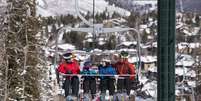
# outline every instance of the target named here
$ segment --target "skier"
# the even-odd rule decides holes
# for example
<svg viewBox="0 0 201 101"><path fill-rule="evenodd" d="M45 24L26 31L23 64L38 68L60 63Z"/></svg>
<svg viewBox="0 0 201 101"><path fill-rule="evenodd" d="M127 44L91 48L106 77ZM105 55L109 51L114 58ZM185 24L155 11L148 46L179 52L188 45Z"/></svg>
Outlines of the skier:
<svg viewBox="0 0 201 101"><path fill-rule="evenodd" d="M96 78L91 76L86 76L84 77L83 86L84 94L89 94L89 91L91 91L92 100L93 99L94 99L96 95ZM84 65L83 69L82 74L87 75L93 75L98 74L96 72L92 67L92 63L89 61L88 61L84 63Z"/></svg>
<svg viewBox="0 0 201 101"><path fill-rule="evenodd" d="M70 52L65 54L64 53L63 58L66 61L64 61L60 64L58 68L58 72L66 74L79 74L80 72L80 68L78 64L74 61L73 62L72 56L72 52L71 54ZM63 84L63 88L65 91L65 96L66 98L69 94L69 89L71 86L72 90L72 95L76 97L78 96L79 86L79 78L76 76L67 76L65 79L65 80Z"/></svg>
<svg viewBox="0 0 201 101"><path fill-rule="evenodd" d="M129 95L131 88L131 81L134 80L135 77L133 76L127 76L129 77L121 76L121 75L125 75L127 74L134 75L135 73L135 66L132 64L128 62L128 58L129 56L128 52L124 51L123 50L120 54L120 60L115 64L114 65L114 66L116 70L118 75L120 75L119 77L117 83L117 88L118 92L123 93L125 90L128 96Z"/></svg>
<svg viewBox="0 0 201 101"><path fill-rule="evenodd" d="M113 96L115 90L115 86L114 84L115 80L114 76L110 77L103 77L105 76L99 78L101 79L100 84L101 93L104 93L102 94L106 93L106 90L110 90L109 91L110 96ZM103 74L108 75L116 75L116 72L114 67L112 67L111 62L110 60L103 60L103 64L104 62L105 64L99 66L99 74L105 75Z"/></svg>

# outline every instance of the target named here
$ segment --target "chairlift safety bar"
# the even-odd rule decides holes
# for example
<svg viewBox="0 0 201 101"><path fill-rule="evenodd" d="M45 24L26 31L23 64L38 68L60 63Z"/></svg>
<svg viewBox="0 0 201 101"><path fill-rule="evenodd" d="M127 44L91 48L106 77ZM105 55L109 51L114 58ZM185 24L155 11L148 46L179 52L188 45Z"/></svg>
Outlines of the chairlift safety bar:
<svg viewBox="0 0 201 101"><path fill-rule="evenodd" d="M110 76L117 77L126 77L135 76L137 75L132 75L126 74L118 75L104 74L67 74L59 73L60 75L65 76L85 76L98 77L112 77Z"/></svg>

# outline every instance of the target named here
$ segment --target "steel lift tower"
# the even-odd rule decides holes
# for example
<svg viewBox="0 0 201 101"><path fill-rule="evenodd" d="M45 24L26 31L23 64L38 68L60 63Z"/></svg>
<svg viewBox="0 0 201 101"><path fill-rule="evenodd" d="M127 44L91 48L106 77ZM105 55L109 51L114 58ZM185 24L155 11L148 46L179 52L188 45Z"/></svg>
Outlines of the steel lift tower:
<svg viewBox="0 0 201 101"><path fill-rule="evenodd" d="M158 89L157 87L158 93L157 100L160 101L175 101L175 25L176 21L175 14L175 0L158 0L158 49L157 53L158 57L157 59L158 63L157 66L158 64Z"/></svg>

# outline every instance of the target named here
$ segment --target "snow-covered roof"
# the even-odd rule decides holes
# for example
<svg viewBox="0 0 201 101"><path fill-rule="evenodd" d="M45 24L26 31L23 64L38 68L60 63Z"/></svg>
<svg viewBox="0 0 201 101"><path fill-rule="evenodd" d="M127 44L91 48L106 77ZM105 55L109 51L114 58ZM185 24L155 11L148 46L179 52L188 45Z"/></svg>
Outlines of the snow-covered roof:
<svg viewBox="0 0 201 101"><path fill-rule="evenodd" d="M136 45L138 43L135 41L130 42L132 41L126 41L124 42L123 42L117 46L123 45L128 46L132 45Z"/></svg>
<svg viewBox="0 0 201 101"><path fill-rule="evenodd" d="M99 41L104 41L104 38L98 38Z"/></svg>
<svg viewBox="0 0 201 101"><path fill-rule="evenodd" d="M96 48L91 51L92 52L102 52L102 50Z"/></svg>
<svg viewBox="0 0 201 101"><path fill-rule="evenodd" d="M135 49L131 49L123 48L116 51L120 52L123 51L132 52L130 53L134 52L134 53L138 51Z"/></svg>
<svg viewBox="0 0 201 101"><path fill-rule="evenodd" d="M179 49L183 49L187 47L188 45L188 43L186 42L181 42L177 44L177 48Z"/></svg>
<svg viewBox="0 0 201 101"><path fill-rule="evenodd" d="M93 40L94 39L90 38L85 41L89 42L93 42Z"/></svg>
<svg viewBox="0 0 201 101"><path fill-rule="evenodd" d="M176 96L180 95L180 90L176 89L175 91L175 95L178 95Z"/></svg>
<svg viewBox="0 0 201 101"><path fill-rule="evenodd" d="M150 27L154 24L156 24L152 21L148 23L148 27Z"/></svg>
<svg viewBox="0 0 201 101"><path fill-rule="evenodd" d="M59 49L66 50L75 50L75 46L67 43L63 44L59 44L58 47ZM53 49L57 47L55 45L51 47L53 48Z"/></svg>
<svg viewBox="0 0 201 101"><path fill-rule="evenodd" d="M196 87L196 81L187 81L188 85L192 87Z"/></svg>
<svg viewBox="0 0 201 101"><path fill-rule="evenodd" d="M192 56L185 54L176 54L176 58L178 58L178 56L181 57L177 60L176 65L177 66L184 66L188 67L192 66L195 62L195 61L192 57Z"/></svg>
<svg viewBox="0 0 201 101"><path fill-rule="evenodd" d="M179 21L176 25L176 29L178 29L182 27L183 25L184 27L184 24L180 22Z"/></svg>
<svg viewBox="0 0 201 101"><path fill-rule="evenodd" d="M119 26L120 24L121 23L112 21L112 23Z"/></svg>
<svg viewBox="0 0 201 101"><path fill-rule="evenodd" d="M192 66L195 62L193 60L191 61L178 61L176 64L176 66L184 66L188 67Z"/></svg>
<svg viewBox="0 0 201 101"><path fill-rule="evenodd" d="M149 17L148 20L150 22L154 21L153 20L153 18Z"/></svg>
<svg viewBox="0 0 201 101"><path fill-rule="evenodd" d="M150 35L149 36L148 34L147 39L154 39L154 36Z"/></svg>
<svg viewBox="0 0 201 101"><path fill-rule="evenodd" d="M200 31L201 28L199 27L194 27L194 29L193 33L196 34Z"/></svg>
<svg viewBox="0 0 201 101"><path fill-rule="evenodd" d="M141 48L145 48L144 49L151 47L151 45L147 45L141 44Z"/></svg>
<svg viewBox="0 0 201 101"><path fill-rule="evenodd" d="M184 28L183 33L189 36L193 35L192 34L191 32L185 29Z"/></svg>
<svg viewBox="0 0 201 101"><path fill-rule="evenodd" d="M122 18L117 18L109 20L117 23L121 23L126 22L126 20Z"/></svg>
<svg viewBox="0 0 201 101"><path fill-rule="evenodd" d="M140 43L141 48L146 48L153 47L157 48L157 42L151 42L153 43L141 44Z"/></svg>
<svg viewBox="0 0 201 101"><path fill-rule="evenodd" d="M189 31L189 28L186 28L182 30L185 35L190 36L197 35L200 29L199 27L195 27L194 26L193 31Z"/></svg>
<svg viewBox="0 0 201 101"><path fill-rule="evenodd" d="M101 41L99 41L98 43L99 45L103 45L107 42Z"/></svg>
<svg viewBox="0 0 201 101"><path fill-rule="evenodd" d="M190 70L189 68L183 67L185 68L181 67L177 67L176 69L175 67L175 74L179 75L180 76L185 75L189 77L196 77L196 74L194 70Z"/></svg>
<svg viewBox="0 0 201 101"><path fill-rule="evenodd" d="M184 42L180 42L180 44L179 42L177 46L179 50L180 49L183 49L188 47L191 48L199 48L201 45L200 43L190 43Z"/></svg>
<svg viewBox="0 0 201 101"><path fill-rule="evenodd" d="M50 25L47 26L48 32L51 32L52 28L52 26Z"/></svg>
<svg viewBox="0 0 201 101"><path fill-rule="evenodd" d="M155 62L157 61L157 56L142 56L141 59L141 61L146 63Z"/></svg>
<svg viewBox="0 0 201 101"><path fill-rule="evenodd" d="M157 42L153 42L152 45L153 47L157 47Z"/></svg>
<svg viewBox="0 0 201 101"><path fill-rule="evenodd" d="M41 32L39 32L34 36L37 38L41 38L41 34L42 36Z"/></svg>
<svg viewBox="0 0 201 101"><path fill-rule="evenodd" d="M196 72L193 70L189 70L188 72L187 70L186 76L192 77L196 77Z"/></svg>
<svg viewBox="0 0 201 101"><path fill-rule="evenodd" d="M140 25L139 28L142 29L146 29L148 26L144 24L145 25Z"/></svg>
<svg viewBox="0 0 201 101"><path fill-rule="evenodd" d="M86 38L92 38L93 36L93 34L92 33L88 33L85 37Z"/></svg>
<svg viewBox="0 0 201 101"><path fill-rule="evenodd" d="M150 34L150 28L147 28L145 29L146 33Z"/></svg>
<svg viewBox="0 0 201 101"><path fill-rule="evenodd" d="M200 43L190 43L189 46L190 44L190 48L199 48L201 45Z"/></svg>

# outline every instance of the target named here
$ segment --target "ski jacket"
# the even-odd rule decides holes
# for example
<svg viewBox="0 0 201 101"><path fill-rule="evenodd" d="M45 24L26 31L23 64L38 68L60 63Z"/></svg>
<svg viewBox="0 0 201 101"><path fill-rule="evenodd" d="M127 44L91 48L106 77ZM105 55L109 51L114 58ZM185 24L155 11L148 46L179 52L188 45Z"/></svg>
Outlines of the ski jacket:
<svg viewBox="0 0 201 101"><path fill-rule="evenodd" d="M76 62L73 62L69 63L61 63L58 68L58 72L66 74L79 74L80 73L80 69L78 64Z"/></svg>
<svg viewBox="0 0 201 101"><path fill-rule="evenodd" d="M82 74L89 74L94 75L92 74L97 74L97 72L93 69L90 67L83 67Z"/></svg>
<svg viewBox="0 0 201 101"><path fill-rule="evenodd" d="M122 75L122 74L126 74L135 75L135 66L127 61L122 61L124 62L117 62L114 66L116 70L117 74ZM133 80L134 80L135 76L130 76L130 79Z"/></svg>
<svg viewBox="0 0 201 101"><path fill-rule="evenodd" d="M84 66L82 72L81 70L81 74L88 75L96 75L98 73L93 69L91 68L93 67L88 66ZM87 79L90 78L94 78L96 77L88 76L83 77Z"/></svg>
<svg viewBox="0 0 201 101"><path fill-rule="evenodd" d="M116 75L117 74L115 68L110 65L109 66L103 67L99 67L99 74L107 74ZM103 79L106 77L101 77Z"/></svg>

